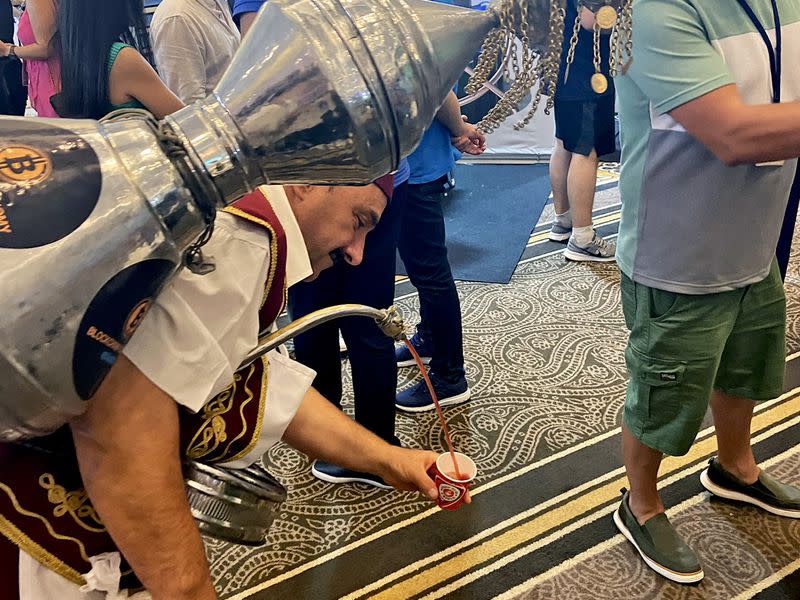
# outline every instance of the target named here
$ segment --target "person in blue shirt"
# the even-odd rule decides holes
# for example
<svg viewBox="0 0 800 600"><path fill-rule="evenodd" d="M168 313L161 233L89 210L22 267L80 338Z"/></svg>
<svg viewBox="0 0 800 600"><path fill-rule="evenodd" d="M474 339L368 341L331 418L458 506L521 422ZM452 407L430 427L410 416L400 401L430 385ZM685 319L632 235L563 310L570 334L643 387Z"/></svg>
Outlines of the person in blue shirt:
<svg viewBox="0 0 800 600"><path fill-rule="evenodd" d="M556 217L549 235L551 241L568 242L564 255L568 260L606 262L615 261L616 244L604 239L594 231L592 217L597 175L598 157L615 151L614 102L614 84L609 72L610 45L608 31L599 32L600 68L600 82L605 82L606 89L592 87L592 82L596 72L594 61L594 14L579 0L568 0L565 18L562 56L554 103L556 131L556 142L550 160L550 173ZM573 60L569 65L567 59L571 45Z"/></svg>
<svg viewBox="0 0 800 600"><path fill-rule="evenodd" d="M266 3L266 0L233 0L232 7L232 13L234 20L239 27L243 37L247 33L262 5Z"/></svg>
<svg viewBox="0 0 800 600"><path fill-rule="evenodd" d="M355 421L392 445L401 445L395 434L395 398L397 374L393 341L380 330L372 320L359 317L349 317L321 325L295 338L294 343L296 360L315 370L314 388L341 409L342 375L339 339L340 330L346 344L352 373ZM395 175L392 198L374 230L367 235L361 263L354 266L342 260L319 275L314 281L296 284L289 289L289 310L294 320L314 311L331 305L354 303L385 309L394 303L395 259L398 239L405 212L410 169L407 160L402 160ZM378 476L351 470L317 459L312 466L312 474L319 479L332 483L362 483L385 489L392 489Z"/></svg>
<svg viewBox="0 0 800 600"><path fill-rule="evenodd" d="M470 397L470 390L465 376L460 303L447 255L445 240L445 226L441 202L442 195L450 186L450 174L456 165L453 149L475 155L480 154L485 150L485 137L462 117L456 95L451 91L417 149L408 157L411 173L409 181L407 206L398 244L398 248L410 280L419 292L421 320L411 342L424 361L430 365L430 376L440 403L445 406L466 402ZM423 380L416 385L400 392L395 400L397 408L410 413L434 409L434 403ZM415 365L406 346L398 346L395 350L397 365L402 367Z"/></svg>

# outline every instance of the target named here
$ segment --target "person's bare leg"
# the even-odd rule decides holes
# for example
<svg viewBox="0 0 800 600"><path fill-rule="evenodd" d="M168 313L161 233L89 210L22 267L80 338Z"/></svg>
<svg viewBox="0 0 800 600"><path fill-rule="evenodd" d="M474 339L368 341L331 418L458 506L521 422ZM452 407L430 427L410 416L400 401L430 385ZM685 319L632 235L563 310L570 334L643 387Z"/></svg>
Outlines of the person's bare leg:
<svg viewBox="0 0 800 600"><path fill-rule="evenodd" d="M556 139L554 148L550 158L549 167L549 172L553 196L555 214L562 214L570 210L567 181L572 154L565 149L561 140Z"/></svg>
<svg viewBox="0 0 800 600"><path fill-rule="evenodd" d="M726 471L748 484L756 481L760 472L754 457L750 440L752 419L755 403L751 400L738 396L731 395L715 389L711 396L711 405L717 437L719 463Z"/></svg>
<svg viewBox="0 0 800 600"><path fill-rule="evenodd" d="M569 203L572 214L573 226L577 228L591 226L597 176L598 158L594 149L589 156L574 153L570 162L567 180Z"/></svg>
<svg viewBox="0 0 800 600"><path fill-rule="evenodd" d="M627 427L623 422L622 429L624 463L627 477L630 485L629 496L629 505L631 510L636 517L640 525L644 524L647 520L665 510L657 489L658 472L663 456L661 452L647 446L634 437Z"/></svg>

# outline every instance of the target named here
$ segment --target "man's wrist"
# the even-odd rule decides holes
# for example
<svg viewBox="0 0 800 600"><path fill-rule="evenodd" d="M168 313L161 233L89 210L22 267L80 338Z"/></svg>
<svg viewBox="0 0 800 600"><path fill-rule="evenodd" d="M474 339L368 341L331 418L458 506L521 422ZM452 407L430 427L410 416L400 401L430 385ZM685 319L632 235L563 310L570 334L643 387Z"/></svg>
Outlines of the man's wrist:
<svg viewBox="0 0 800 600"><path fill-rule="evenodd" d="M460 120L456 131L451 131L451 137L458 138L456 137L461 137L469 135L469 129L465 121Z"/></svg>
<svg viewBox="0 0 800 600"><path fill-rule="evenodd" d="M8 52L7 56L12 57L17 57L16 50L17 46L13 44L9 44Z"/></svg>
<svg viewBox="0 0 800 600"><path fill-rule="evenodd" d="M367 458L367 464L365 470L370 473L383 477L392 471L393 458L393 446L384 440L381 440L375 444L373 452Z"/></svg>

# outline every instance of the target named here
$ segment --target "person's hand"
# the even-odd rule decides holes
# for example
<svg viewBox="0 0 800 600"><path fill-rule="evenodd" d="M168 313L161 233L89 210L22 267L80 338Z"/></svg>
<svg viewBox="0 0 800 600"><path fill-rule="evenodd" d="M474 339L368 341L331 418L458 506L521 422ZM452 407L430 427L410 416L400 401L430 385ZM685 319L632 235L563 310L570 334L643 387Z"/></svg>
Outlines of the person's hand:
<svg viewBox="0 0 800 600"><path fill-rule="evenodd" d="M458 135L451 137L451 142L460 152L475 155L481 154L486 150L485 139L485 135L473 125L468 122L466 116L462 116L463 125L461 130Z"/></svg>
<svg viewBox="0 0 800 600"><path fill-rule="evenodd" d="M382 472L378 474L390 485L398 490L411 491L419 491L432 500L436 500L438 493L434 482L427 472L436 461L439 455L431 451L408 449L395 446L391 446L387 453Z"/></svg>
<svg viewBox="0 0 800 600"><path fill-rule="evenodd" d="M10 55L10 51L12 46L13 45L8 43L0 41L0 57L7 57Z"/></svg>

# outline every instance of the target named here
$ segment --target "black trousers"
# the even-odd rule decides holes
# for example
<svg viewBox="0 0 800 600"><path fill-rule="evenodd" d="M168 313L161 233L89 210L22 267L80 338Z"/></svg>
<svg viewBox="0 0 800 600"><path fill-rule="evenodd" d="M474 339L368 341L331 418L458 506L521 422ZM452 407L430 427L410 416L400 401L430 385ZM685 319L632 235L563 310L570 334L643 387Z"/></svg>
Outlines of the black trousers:
<svg viewBox="0 0 800 600"><path fill-rule="evenodd" d="M419 293L421 322L418 328L423 338L432 342L431 371L450 383L456 383L464 377L463 337L460 302L448 259L445 241L445 227L442 205L442 187L447 176L441 180L421 185L409 185L407 209L401 232L398 248L410 280Z"/></svg>
<svg viewBox="0 0 800 600"><path fill-rule="evenodd" d="M0 114L16 116L24 116L27 100L27 89L22 82L23 65L20 60L12 57L0 58Z"/></svg>
<svg viewBox="0 0 800 600"><path fill-rule="evenodd" d="M393 340L383 334L371 319L360 317L351 317L323 324L294 339L296 360L317 371L314 386L322 395L341 408L342 382L338 335L340 329L347 345L353 380L356 421L383 439L394 444L399 444L394 432L397 372ZM394 301L395 259L398 238L406 207L406 194L408 186L404 182L394 191L393 198L375 229L367 235L362 263L355 267L343 263L327 269L314 281L295 285L289 291L289 309L293 320L324 307L344 303L357 303L379 308L388 308Z"/></svg>

